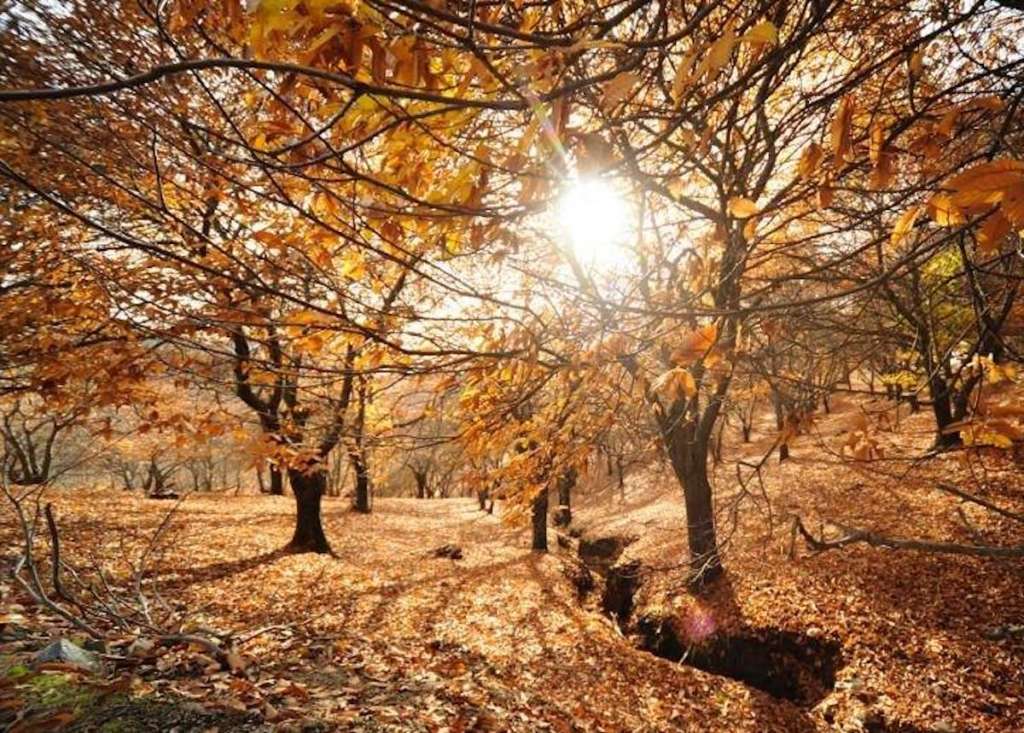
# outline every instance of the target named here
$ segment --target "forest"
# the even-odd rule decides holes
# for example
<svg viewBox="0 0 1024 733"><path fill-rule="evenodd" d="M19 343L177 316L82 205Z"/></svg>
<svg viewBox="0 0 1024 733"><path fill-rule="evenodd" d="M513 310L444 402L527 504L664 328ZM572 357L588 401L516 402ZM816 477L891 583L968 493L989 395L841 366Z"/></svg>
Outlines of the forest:
<svg viewBox="0 0 1024 733"><path fill-rule="evenodd" d="M1015 733L1024 729L1024 0L0 0L0 731L528 733L792 732L807 733Z"/></svg>

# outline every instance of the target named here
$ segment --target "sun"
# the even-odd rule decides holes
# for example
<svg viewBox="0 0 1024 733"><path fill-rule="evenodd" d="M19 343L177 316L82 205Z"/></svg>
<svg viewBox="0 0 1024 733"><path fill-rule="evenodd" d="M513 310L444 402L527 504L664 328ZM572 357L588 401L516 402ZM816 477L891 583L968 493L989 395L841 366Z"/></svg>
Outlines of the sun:
<svg viewBox="0 0 1024 733"><path fill-rule="evenodd" d="M578 261L585 266L606 269L617 269L626 265L630 259L627 247L633 213L632 208L623 193L617 190L610 182L600 179L571 179L557 202L557 216L560 227L567 238Z"/></svg>

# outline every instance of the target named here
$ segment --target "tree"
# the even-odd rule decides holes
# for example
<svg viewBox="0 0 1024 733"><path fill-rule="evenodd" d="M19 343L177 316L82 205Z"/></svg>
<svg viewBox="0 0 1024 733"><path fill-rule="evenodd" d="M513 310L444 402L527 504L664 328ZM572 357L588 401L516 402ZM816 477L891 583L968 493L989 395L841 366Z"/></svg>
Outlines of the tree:
<svg viewBox="0 0 1024 733"><path fill-rule="evenodd" d="M141 345L154 338L186 350L173 368L222 387L225 361L268 438L268 458L287 468L297 499L296 549L327 550L318 513L330 451L342 442L369 497L365 425L345 419L353 394L362 415L362 384L381 375L459 374L462 440L476 460L497 460L518 440L533 445L494 469L512 511L530 506L539 518L541 498L570 467L585 465L596 439L644 405L685 498L691 574L702 583L722 572L707 456L742 359L744 336L766 313L781 320L825 303L852 315L851 303L907 276L943 243L975 230L995 257L998 230L1019 224L1016 114L1019 12L986 2L953 8L811 0L743 5L628 2L612 9L581 2L452 5L371 0L326 6L312 1L140 4L124 9L84 0L59 13L45 3L19 3L0 23L11 63L0 72L4 175L27 210L4 216L5 234L22 224L83 266L104 304L91 318L120 313L116 336ZM597 185L628 207L627 263L613 272L588 257L588 246L550 224L564 189ZM992 333L988 278L1014 276L973 257L983 297L970 297L986 333ZM12 292L40 292L34 273ZM874 264L869 257L888 242L891 248ZM70 222L79 239L62 236Z"/></svg>

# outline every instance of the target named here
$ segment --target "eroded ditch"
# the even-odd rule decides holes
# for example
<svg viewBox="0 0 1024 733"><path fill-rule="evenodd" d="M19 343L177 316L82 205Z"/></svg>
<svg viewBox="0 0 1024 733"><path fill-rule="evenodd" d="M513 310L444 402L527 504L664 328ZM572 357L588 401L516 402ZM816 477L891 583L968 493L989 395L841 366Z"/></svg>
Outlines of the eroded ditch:
<svg viewBox="0 0 1024 733"><path fill-rule="evenodd" d="M625 549L635 539L628 537L603 537L595 539L579 538L576 554L580 563L570 575L582 598L600 591L600 608L638 648L659 657L741 682L777 698L787 700L803 708L813 708L834 689L837 673L843 665L841 642L835 639L780 629L747 627L730 634L710 633L696 642L676 629L671 619L636 614L635 603L644 575L644 567L637 561L618 563Z"/></svg>

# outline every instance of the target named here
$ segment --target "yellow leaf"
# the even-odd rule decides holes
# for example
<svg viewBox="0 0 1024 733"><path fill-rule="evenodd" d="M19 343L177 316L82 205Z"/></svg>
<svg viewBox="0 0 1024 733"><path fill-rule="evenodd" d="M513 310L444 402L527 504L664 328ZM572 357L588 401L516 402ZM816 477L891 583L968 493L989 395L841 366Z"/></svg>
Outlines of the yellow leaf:
<svg viewBox="0 0 1024 733"><path fill-rule="evenodd" d="M752 44L778 44L778 31L775 25L769 21L763 21L756 25L739 39Z"/></svg>
<svg viewBox="0 0 1024 733"><path fill-rule="evenodd" d="M748 241L755 239L758 222L759 221L757 216L751 216L744 226L743 231L744 238Z"/></svg>
<svg viewBox="0 0 1024 733"><path fill-rule="evenodd" d="M696 54L691 51L685 55L676 68L676 70L671 90L671 95L674 101L680 101L683 90L692 83L694 77L693 70Z"/></svg>
<svg viewBox="0 0 1024 733"><path fill-rule="evenodd" d="M927 204L930 215L937 224L944 227L953 226L957 226L965 223L966 219L962 211L955 204L949 195L944 193L940 193L935 195L929 200Z"/></svg>
<svg viewBox="0 0 1024 733"><path fill-rule="evenodd" d="M366 276L367 272L365 261L361 253L354 252L347 255L341 269L341 273L343 276L353 280L361 280Z"/></svg>
<svg viewBox="0 0 1024 733"><path fill-rule="evenodd" d="M812 141L804 150L800 158L798 169L799 175L806 180L812 177L824 156L824 151L821 146Z"/></svg>
<svg viewBox="0 0 1024 733"><path fill-rule="evenodd" d="M919 205L911 208L904 212L897 220L891 235L891 243L895 246L900 245L905 238L907 234L911 231L922 211L923 207Z"/></svg>
<svg viewBox="0 0 1024 733"><path fill-rule="evenodd" d="M747 198L741 197L731 197L728 201L728 212L732 217L739 218L747 218L756 215L759 210L756 203Z"/></svg>
<svg viewBox="0 0 1024 733"><path fill-rule="evenodd" d="M1001 202L1006 190L1024 184L1024 161L1009 159L1001 159L978 164L946 181L944 188L954 192L952 200L955 205L969 213L981 213L991 205Z"/></svg>
<svg viewBox="0 0 1024 733"><path fill-rule="evenodd" d="M610 80L604 87L603 95L601 103L602 110L609 111L625 99L640 80L639 75L633 72L621 72Z"/></svg>
<svg viewBox="0 0 1024 733"><path fill-rule="evenodd" d="M833 120L831 128L831 139L834 156L834 165L839 168L852 150L852 140L851 131L854 109L854 102L852 97L847 95L840 101L835 118Z"/></svg>
<svg viewBox="0 0 1024 733"><path fill-rule="evenodd" d="M736 43L736 36L734 31L729 27L721 38L716 41L712 45L704 62L708 69L713 73L718 71L728 63Z"/></svg>

